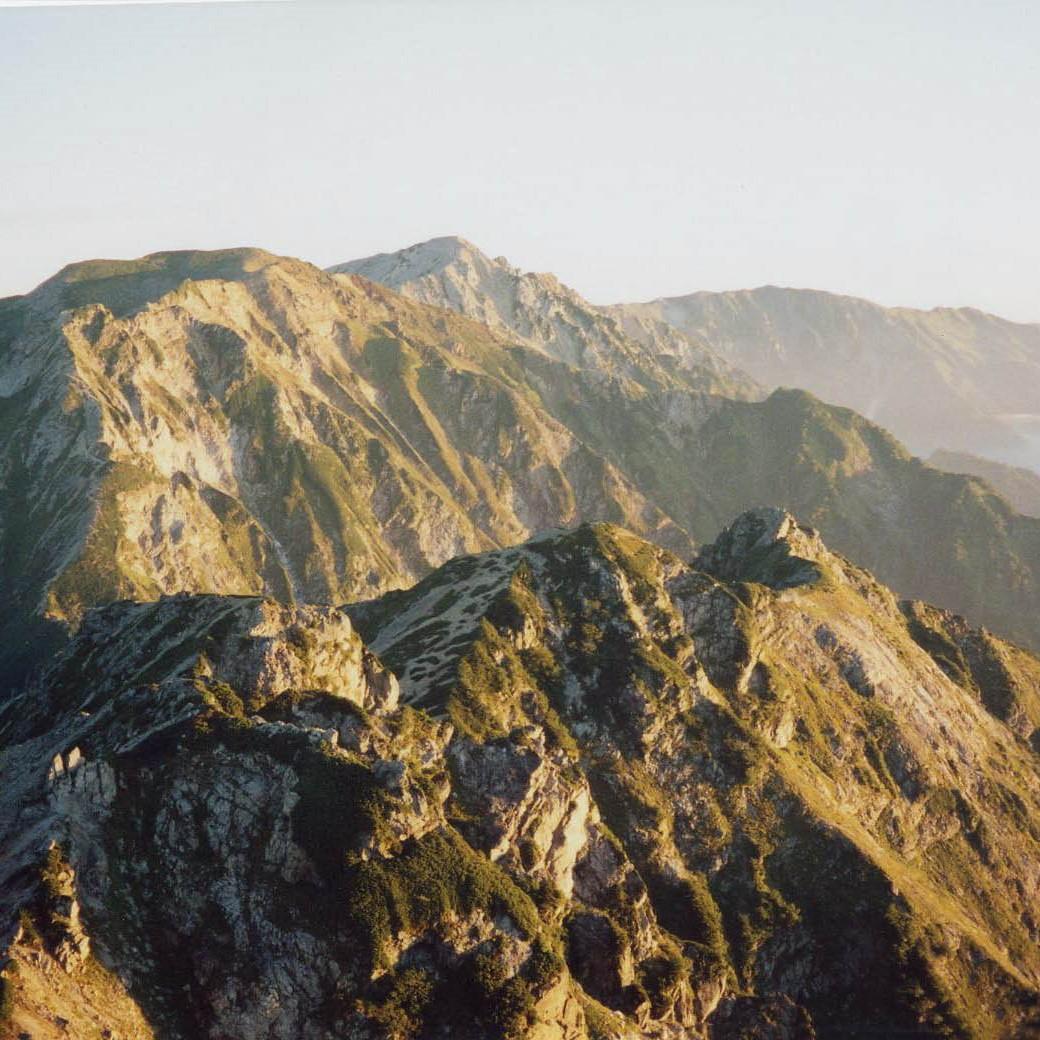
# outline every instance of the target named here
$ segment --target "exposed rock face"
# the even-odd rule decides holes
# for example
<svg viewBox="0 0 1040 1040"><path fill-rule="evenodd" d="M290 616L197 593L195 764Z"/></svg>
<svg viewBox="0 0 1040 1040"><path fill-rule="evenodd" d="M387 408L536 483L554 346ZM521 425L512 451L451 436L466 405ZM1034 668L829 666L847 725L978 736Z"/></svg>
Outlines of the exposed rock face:
<svg viewBox="0 0 1040 1040"><path fill-rule="evenodd" d="M560 749L546 749L544 731L538 726L517 730L504 740L482 743L459 740L452 746L451 761L455 794L461 805L471 808L474 819L461 828L469 841L495 861L505 858L529 876L544 879L569 900L574 889L573 875L578 856L586 847L588 831L599 819L587 784L581 778L569 776L569 757Z"/></svg>
<svg viewBox="0 0 1040 1040"><path fill-rule="evenodd" d="M798 385L834 403L851 407L891 430L916 452L926 455L938 448L955 449L1037 469L1040 465L1040 428L1036 392L1040 379L1040 325L1018 324L970 308L921 310L882 307L869 301L822 292L767 286L752 290L718 293L707 292L605 308L630 335L647 343L655 341L661 324L708 343L730 363L746 371L767 388Z"/></svg>
<svg viewBox="0 0 1040 1040"><path fill-rule="evenodd" d="M46 726L57 708L91 711L121 689L171 679L206 680L210 687L249 691L246 708L289 690L319 689L368 709L377 704L393 706L398 700L398 682L360 642L346 613L334 608L305 606L291 607L253 597L177 596L150 603L118 603L90 611L81 627L73 651L65 654L49 672L45 684L32 687L26 696L0 704L0 719L24 732L29 723ZM133 639L113 639L113 631L133 631Z"/></svg>
<svg viewBox="0 0 1040 1040"><path fill-rule="evenodd" d="M776 508L764 507L745 513L697 557L694 566L728 582L753 582L779 588L811 584L822 576L817 560L828 555L817 532L799 525L792 516Z"/></svg>
<svg viewBox="0 0 1040 1040"><path fill-rule="evenodd" d="M9 959L4 970L8 1031L117 1029L120 1036L269 1038L396 1037L672 1038L794 1038L913 1034L984 1038L1040 1036L1040 834L1040 760L1033 745L1040 661L942 611L896 597L781 510L759 510L741 517L690 565L620 529L601 524L450 563L413 588L348 608L283 607L257 598L187 596L93 610L59 662L0 716L0 920Z"/></svg>
<svg viewBox="0 0 1040 1040"><path fill-rule="evenodd" d="M1035 657L981 629L973 629L963 618L921 603L904 603L902 609L907 618L911 635L931 655L946 674L974 693L985 708L1040 752L1040 671Z"/></svg>
<svg viewBox="0 0 1040 1040"><path fill-rule="evenodd" d="M740 996L727 998L713 1018L710 1035L713 1040L726 1040L730 1038L742 1040L812 1040L817 1035L805 1010L786 997L761 998Z"/></svg>
<svg viewBox="0 0 1040 1040"><path fill-rule="evenodd" d="M731 398L741 388L708 377L710 356L662 343L649 350L559 284L488 263L527 301L510 325L506 304L493 329L347 274L328 275L306 264L250 249L216 253L160 254L134 262L75 264L28 296L0 304L0 674L6 684L44 658L92 604L182 592L269 595L284 601L345 602L409 584L455 555L515 544L538 532L594 519L616 522L687 557L736 513L770 500L785 505L902 592L941 604L1035 646L1040 638L1040 520L1018 517L982 483L926 469L875 426L800 392L777 392L764 402ZM456 278L450 263L436 277Z"/></svg>
<svg viewBox="0 0 1040 1040"><path fill-rule="evenodd" d="M636 338L628 335L615 318L594 307L551 274L524 272L510 265L505 258L490 259L465 239L445 236L398 251L348 262L329 269L333 272L359 274L423 303L459 312L572 366L604 373L621 373L641 383L648 381L720 393L733 397L760 397L759 388L741 371L722 360L703 339L688 336L661 322L654 336Z"/></svg>

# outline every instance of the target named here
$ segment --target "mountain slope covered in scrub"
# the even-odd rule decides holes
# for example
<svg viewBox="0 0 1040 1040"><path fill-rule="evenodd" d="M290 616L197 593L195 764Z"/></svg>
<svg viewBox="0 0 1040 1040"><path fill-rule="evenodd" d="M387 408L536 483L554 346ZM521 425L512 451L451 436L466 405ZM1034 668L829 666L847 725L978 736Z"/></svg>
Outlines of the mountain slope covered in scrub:
<svg viewBox="0 0 1040 1040"><path fill-rule="evenodd" d="M928 459L929 465L948 472L968 474L976 477L990 485L1020 513L1035 517L1040 516L1040 473L1031 469L1007 465L974 455L943 450L937 450Z"/></svg>

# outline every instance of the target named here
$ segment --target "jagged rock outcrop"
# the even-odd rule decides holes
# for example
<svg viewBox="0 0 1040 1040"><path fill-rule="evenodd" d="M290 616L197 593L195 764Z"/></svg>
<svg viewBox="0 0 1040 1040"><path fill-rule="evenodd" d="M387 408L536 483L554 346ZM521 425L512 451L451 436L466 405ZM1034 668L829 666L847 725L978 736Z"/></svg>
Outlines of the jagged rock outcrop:
<svg viewBox="0 0 1040 1040"><path fill-rule="evenodd" d="M775 508L766 507L746 512L696 557L694 566L728 582L752 582L780 588L812 584L822 576L818 560L829 555L816 531L803 527L789 514Z"/></svg>
<svg viewBox="0 0 1040 1040"><path fill-rule="evenodd" d="M26 695L0 703L0 724L22 735L31 726L46 726L56 710L73 709L86 713L127 687L172 680L205 680L210 688L250 691L245 708L290 690L320 689L370 710L374 705L395 706L398 696L398 682L359 641L345 612L333 608L302 605L291 607L253 597L181 596L150 603L118 603L90 611L80 629L74 648L59 659L42 684L34 684ZM133 631L133 639L113 639L113 631Z"/></svg>
<svg viewBox="0 0 1040 1040"><path fill-rule="evenodd" d="M1040 1036L1040 834L1040 760L1034 734L1040 661L928 605L903 602L784 511L761 509L740 517L691 564L614 526L594 525L446 564L413 588L339 610L284 606L251 597L184 596L93 610L58 662L0 715L0 918L7 1031L110 1030L124 1037L346 1038L782 1039L912 1034L985 1039Z"/></svg>

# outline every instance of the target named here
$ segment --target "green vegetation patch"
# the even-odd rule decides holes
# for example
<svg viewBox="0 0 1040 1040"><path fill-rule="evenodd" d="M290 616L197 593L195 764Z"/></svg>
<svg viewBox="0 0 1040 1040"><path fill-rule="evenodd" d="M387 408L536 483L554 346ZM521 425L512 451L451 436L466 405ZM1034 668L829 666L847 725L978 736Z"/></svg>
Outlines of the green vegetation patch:
<svg viewBox="0 0 1040 1040"><path fill-rule="evenodd" d="M496 936L456 963L434 967L429 965L400 967L382 976L370 988L370 995L361 1003L365 1016L391 1036L407 1040L419 1036L473 1035L495 1040L519 1040L536 1020L536 1003L563 971L562 959L537 942L518 973L513 973L504 939Z"/></svg>
<svg viewBox="0 0 1040 1040"><path fill-rule="evenodd" d="M141 552L127 537L121 511L120 498L156 483L159 479L153 470L129 463L112 463L104 475L95 497L95 514L94 521L78 559L59 576L50 589L51 601L62 616L77 621L87 607L124 598L157 598L162 591L151 576L137 569L134 564Z"/></svg>
<svg viewBox="0 0 1040 1040"><path fill-rule="evenodd" d="M386 949L393 936L403 931L418 934L433 928L446 919L464 917L481 910L493 917L505 914L526 937L535 938L541 929L537 911L532 901L504 873L469 847L453 829L444 828L408 842L399 855L389 859L374 859L352 865L340 878L351 922L374 966L389 966Z"/></svg>

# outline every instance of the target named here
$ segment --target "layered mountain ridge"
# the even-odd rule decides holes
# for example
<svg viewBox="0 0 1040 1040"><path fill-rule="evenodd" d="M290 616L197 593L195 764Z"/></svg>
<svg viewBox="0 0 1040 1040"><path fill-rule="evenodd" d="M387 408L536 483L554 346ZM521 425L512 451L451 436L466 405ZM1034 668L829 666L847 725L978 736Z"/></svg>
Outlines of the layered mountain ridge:
<svg viewBox="0 0 1040 1040"><path fill-rule="evenodd" d="M976 421L1025 451L1026 442L991 415L995 409L1028 411L1030 388L1040 383L1040 344L1031 326L1018 326L972 311L959 312L964 328L940 326L927 336L911 327L924 312L888 311L868 302L821 293L798 293L769 289L746 294L702 294L644 305L594 306L550 275L523 273L502 258L490 259L464 239L443 238L331 268L363 274L414 299L459 312L534 342L549 342L561 357L622 336L642 344L654 357L725 358L734 373L746 368L764 386L804 387L837 404L859 402L860 410L876 418L877 401L892 387L902 396L889 402L885 416L917 444L935 444L912 425L931 406L942 412L947 426L968 437ZM974 554L966 530L935 553L932 538L940 524L923 516L945 499L947 515L1001 507L976 489L965 495L911 464L902 448L880 434L863 436L861 419L783 390L755 407L727 403L709 422L693 421L690 452L704 460L676 459L662 446L650 449L683 479L650 493L653 500L674 499L675 487L697 490L665 511L691 517L710 511L711 521L691 524L697 539L708 539L732 514L763 502L779 502L819 525L828 539L904 592L943 602L1035 645L1034 637L970 602L938 576L952 559ZM962 389L977 381L976 395L990 394L988 405L957 395L936 381L941 374ZM724 393L755 405L761 394L731 376ZM992 517L1003 537L1034 539L1016 520ZM1017 585L1036 563L1002 571L1001 588ZM795 316L786 326L768 310L772 301ZM712 319L686 320L699 300ZM843 517L827 515L838 500L853 505ZM747 297L757 301L751 318L737 305ZM1032 545L1012 553L1033 562L1037 550ZM989 359L989 378L976 380L975 371ZM674 403L662 403L662 424L666 425ZM962 353L972 362L959 372L953 367ZM905 527L902 536L891 537L896 516ZM639 441L654 437L639 429ZM918 541L913 528L929 534Z"/></svg>
<svg viewBox="0 0 1040 1040"><path fill-rule="evenodd" d="M1019 512L1031 516L1040 516L1040 473L1030 468L1010 466L972 454L938 450L928 458L929 465L947 472L968 474L983 480L992 487Z"/></svg>
<svg viewBox="0 0 1040 1040"><path fill-rule="evenodd" d="M903 593L938 602L1025 643L1038 645L1040 522L1017 515L982 483L925 468L878 427L798 391L777 391L765 400L721 394L712 354L645 348L555 280L526 279L501 262L494 270L531 299L491 327L349 274L327 274L303 262L254 250L157 254L135 261L74 264L32 293L0 305L0 566L0 675L21 676L94 604L184 591L268 595L342 603L410 584L452 556L515 543L543 530L594 520L617 522L687 557L739 511L770 501L789 507Z"/></svg>
<svg viewBox="0 0 1040 1040"><path fill-rule="evenodd" d="M1040 471L1040 419L1035 388L1040 384L1040 325L1015 323L971 308L887 308L865 300L818 291L765 286L757 289L722 293L700 292L638 304L624 304L606 308L632 337L652 343L662 322L685 334L708 342L726 361L746 371L768 390L780 386L800 386L832 403L851 407L893 432L914 451L926 456L938 449L966 452Z"/></svg>
<svg viewBox="0 0 1040 1040"><path fill-rule="evenodd" d="M907 1035L982 1040L1040 1037L1040 660L1016 643L1040 645L1040 519L1016 513L988 480L929 467L862 415L791 388L765 393L705 337L658 316L597 309L550 275L528 275L458 239L443 239L326 271L254 248L75 264L0 309L0 1040L70 1036L172 1040L800 1040Z"/></svg>
<svg viewBox="0 0 1040 1040"><path fill-rule="evenodd" d="M1040 661L944 612L896 597L783 511L763 509L742 516L691 564L612 525L597 524L447 563L415 587L341 610L279 604L256 597L182 596L94 608L48 674L1 710L0 892L7 948L4 1030L50 1036L321 1038L348 1037L731 1040L887 1036L988 1038L1040 1036L1038 765Z"/></svg>

